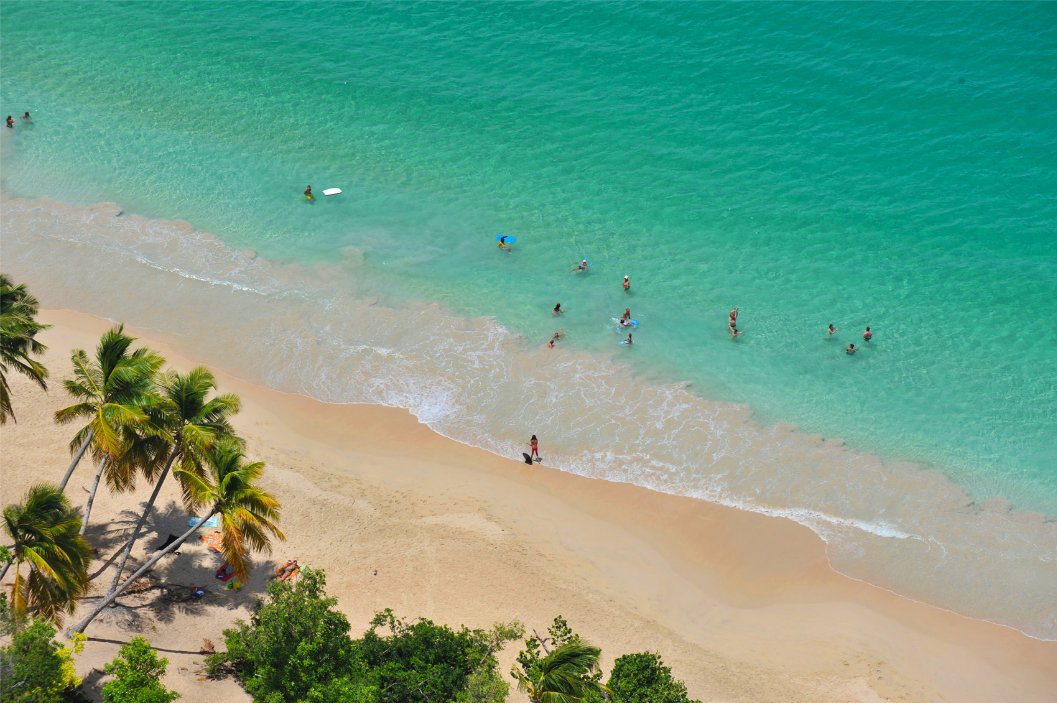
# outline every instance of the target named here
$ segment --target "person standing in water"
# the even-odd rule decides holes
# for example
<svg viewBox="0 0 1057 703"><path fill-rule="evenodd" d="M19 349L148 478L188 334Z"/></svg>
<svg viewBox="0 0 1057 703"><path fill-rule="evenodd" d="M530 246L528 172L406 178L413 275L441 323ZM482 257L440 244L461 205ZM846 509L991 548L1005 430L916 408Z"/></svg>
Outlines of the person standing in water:
<svg viewBox="0 0 1057 703"><path fill-rule="evenodd" d="M633 340L632 335L633 334L629 333L626 340L625 339L623 343L629 346L633 344Z"/></svg>
<svg viewBox="0 0 1057 703"><path fill-rule="evenodd" d="M537 436L533 434L530 440L530 458L534 459L537 461L542 461L538 451L538 441Z"/></svg>
<svg viewBox="0 0 1057 703"><path fill-rule="evenodd" d="M828 335L832 337L837 331L837 329L831 322L828 327Z"/></svg>
<svg viewBox="0 0 1057 703"><path fill-rule="evenodd" d="M849 343L848 347L846 349L846 354L850 355L854 355L855 354L857 350L854 344L853 343Z"/></svg>
<svg viewBox="0 0 1057 703"><path fill-rule="evenodd" d="M562 315L564 311L562 310L560 302L557 302L553 309L553 315L556 316Z"/></svg>
<svg viewBox="0 0 1057 703"><path fill-rule="evenodd" d="M26 122L32 122L29 111L27 111L21 116L21 120L25 121Z"/></svg>
<svg viewBox="0 0 1057 703"><path fill-rule="evenodd" d="M871 341L873 334L869 326L867 326L863 335L863 339L867 342Z"/></svg>
<svg viewBox="0 0 1057 703"><path fill-rule="evenodd" d="M623 279L623 284L622 282L623 289L625 293L630 293L630 283L629 276L625 275Z"/></svg>
<svg viewBox="0 0 1057 703"><path fill-rule="evenodd" d="M6 125L9 129L14 127L14 121L12 116L8 115L6 119Z"/></svg>
<svg viewBox="0 0 1057 703"><path fill-rule="evenodd" d="M631 313L630 308L626 308L621 318L621 322L629 322L631 319Z"/></svg>
<svg viewBox="0 0 1057 703"><path fill-rule="evenodd" d="M304 195L307 201L312 201L314 198L311 185L308 185L304 191Z"/></svg>

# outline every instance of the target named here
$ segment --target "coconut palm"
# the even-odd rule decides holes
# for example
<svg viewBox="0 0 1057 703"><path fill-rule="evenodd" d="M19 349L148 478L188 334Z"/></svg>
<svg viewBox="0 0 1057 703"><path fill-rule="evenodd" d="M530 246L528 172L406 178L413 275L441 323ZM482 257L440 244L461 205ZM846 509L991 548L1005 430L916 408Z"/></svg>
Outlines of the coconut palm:
<svg viewBox="0 0 1057 703"><path fill-rule="evenodd" d="M63 490L84 453L90 448L99 465L85 509L82 530L86 527L100 478L107 466L126 454L134 428L143 425L148 419L144 407L150 403L153 396L154 379L163 362L162 357L151 350L142 348L129 352L134 338L123 333L123 325L118 325L102 335L93 360L84 350L74 350L71 356L75 377L63 382L67 392L81 402L55 412L55 421L63 425L85 417L89 420L74 436L70 444L73 457L59 486ZM128 488L133 475L124 466L107 474L107 483L117 490Z"/></svg>
<svg viewBox="0 0 1057 703"><path fill-rule="evenodd" d="M41 363L30 357L41 355L47 347L36 340L34 335L51 326L36 322L39 304L36 298L30 294L24 284L14 286L8 275L0 273L0 424L5 424L9 416L14 420L7 374L11 369L30 378L43 389L47 390L48 371Z"/></svg>
<svg viewBox="0 0 1057 703"><path fill-rule="evenodd" d="M181 476L201 474L203 457L219 440L233 436L228 418L239 410L240 402L236 394L226 394L207 399L208 394L215 389L215 380L211 372L203 367L198 367L184 375L174 372L163 373L158 382L158 396L146 409L150 418L147 424L147 433L164 444L167 451L167 457L151 495L126 545L108 593L112 595L120 582L124 568L172 466L178 461ZM181 480L185 507L192 512L198 505L196 495L188 490L188 485ZM163 457L166 453L155 452L156 456Z"/></svg>
<svg viewBox="0 0 1057 703"><path fill-rule="evenodd" d="M16 567L11 601L13 611L20 615L31 611L59 623L64 612L72 612L78 599L87 591L88 583L87 569L92 557L90 545L78 532L80 516L57 486L47 484L39 484L30 489L22 503L7 506L3 513L4 529L13 541L12 559L0 574L2 579L11 563ZM23 576L21 567L26 562L29 566L28 574Z"/></svg>
<svg viewBox="0 0 1057 703"><path fill-rule="evenodd" d="M527 693L532 703L578 703L591 694L598 697L609 692L605 686L591 678L590 674L597 670L600 649L575 640L559 646L542 659L527 673L515 666L511 673L518 682L518 689Z"/></svg>
<svg viewBox="0 0 1057 703"><path fill-rule="evenodd" d="M174 471L199 504L209 506L207 513L177 539L165 548L157 552L142 566L93 609L72 631L80 632L133 582L154 567L163 556L177 549L214 515L220 515L220 526L224 539L223 555L232 568L236 577L244 581L247 577L248 556L251 551L271 551L270 538L286 539L277 525L280 505L276 499L257 485L264 467L264 462L247 463L240 442L233 438L227 438L216 443L206 455L207 470L205 474L178 468Z"/></svg>

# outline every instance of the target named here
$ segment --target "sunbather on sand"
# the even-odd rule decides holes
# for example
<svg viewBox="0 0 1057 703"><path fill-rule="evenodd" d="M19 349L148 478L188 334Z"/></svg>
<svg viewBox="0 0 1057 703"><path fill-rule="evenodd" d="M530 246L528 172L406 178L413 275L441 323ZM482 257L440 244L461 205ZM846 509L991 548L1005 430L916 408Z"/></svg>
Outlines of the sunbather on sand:
<svg viewBox="0 0 1057 703"><path fill-rule="evenodd" d="M275 578L283 581L291 579L295 573L299 571L299 563L295 560L290 560L283 565L277 568L275 572Z"/></svg>

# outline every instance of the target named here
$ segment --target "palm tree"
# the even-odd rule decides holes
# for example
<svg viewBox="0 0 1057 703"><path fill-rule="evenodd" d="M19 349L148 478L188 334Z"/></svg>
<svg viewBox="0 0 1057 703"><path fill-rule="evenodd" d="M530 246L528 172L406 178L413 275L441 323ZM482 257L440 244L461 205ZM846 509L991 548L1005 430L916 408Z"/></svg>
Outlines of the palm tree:
<svg viewBox="0 0 1057 703"><path fill-rule="evenodd" d="M76 433L70 444L73 458L59 486L64 489L81 458L90 446L99 465L84 513L82 533L87 524L100 478L108 464L125 455L130 441L129 430L145 423L148 419L144 407L152 400L154 379L163 362L162 356L148 349L128 350L136 339L123 333L123 325L119 325L103 333L93 361L84 350L75 350L71 355L75 378L64 380L66 391L81 402L55 412L56 423L65 424L81 418L88 418L88 423ZM133 475L126 471L108 472L108 484L117 489L127 488Z"/></svg>
<svg viewBox="0 0 1057 703"><path fill-rule="evenodd" d="M257 486L264 467L264 462L247 463L239 441L232 437L216 443L206 457L208 468L207 475L179 468L173 471L185 482L186 491L201 505L210 505L209 511L175 541L159 551L100 603L70 631L82 632L99 613L109 605L133 582L151 569L165 555L177 549L214 515L219 515L224 544L223 554L228 564L232 565L235 576L244 581L247 577L247 559L250 551L271 551L270 538L286 539L278 527L280 503L271 495Z"/></svg>
<svg viewBox="0 0 1057 703"><path fill-rule="evenodd" d="M597 670L600 649L583 643L578 639L559 646L542 659L527 673L515 666L511 673L518 682L518 689L527 693L532 703L578 703L589 695L608 695L609 691L605 686L591 678L590 674Z"/></svg>
<svg viewBox="0 0 1057 703"><path fill-rule="evenodd" d="M1 580L12 562L16 567L11 599L13 612L20 615L31 610L60 624L63 612L72 612L78 599L88 590L87 568L92 557L91 547L78 532L80 517L62 492L54 485L40 483L29 490L23 503L6 506L3 513L4 529L13 541L13 561L6 564L0 576ZM20 570L23 563L29 563L29 574L24 577Z"/></svg>
<svg viewBox="0 0 1057 703"><path fill-rule="evenodd" d="M6 424L7 418L15 419L11 403L10 390L6 375L9 370L14 370L30 378L46 391L48 371L41 363L30 357L42 355L47 347L35 339L35 334L51 326L36 322L39 304L36 298L30 294L23 283L15 287L7 274L0 274L0 424Z"/></svg>
<svg viewBox="0 0 1057 703"><path fill-rule="evenodd" d="M128 541L107 595L112 595L117 587L134 545L139 536L173 464L178 460L181 476L202 473L202 458L220 439L234 436L228 418L239 410L240 404L238 396L234 394L219 395L207 400L208 393L215 389L215 380L211 372L203 367L197 367L185 375L174 372L164 373L158 383L159 396L146 410L150 417L146 431L166 446L168 456L157 480L153 491ZM184 492L184 502L189 511L194 510L197 504L194 494L188 491L188 484L181 481ZM166 456L163 451L155 456Z"/></svg>

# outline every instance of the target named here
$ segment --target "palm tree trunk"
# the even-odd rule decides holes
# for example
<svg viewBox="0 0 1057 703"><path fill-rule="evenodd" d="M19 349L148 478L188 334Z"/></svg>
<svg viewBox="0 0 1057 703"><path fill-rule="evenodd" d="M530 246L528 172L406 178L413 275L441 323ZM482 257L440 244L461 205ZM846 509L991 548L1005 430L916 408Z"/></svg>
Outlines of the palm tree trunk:
<svg viewBox="0 0 1057 703"><path fill-rule="evenodd" d="M14 563L14 557L12 554L12 561L5 563L0 571L0 581L1 583L9 569L12 563Z"/></svg>
<svg viewBox="0 0 1057 703"><path fill-rule="evenodd" d="M161 475L158 480L147 504L138 521L131 537L126 545L122 558L108 592L108 598L114 594L133 547L154 504L173 463L179 453L178 449L174 448Z"/></svg>
<svg viewBox="0 0 1057 703"><path fill-rule="evenodd" d="M197 524L190 528L176 540L165 548L156 552L152 557L123 583L105 598L80 622L68 631L66 635L83 632L90 622L119 596L137 579L147 572L164 556L175 550L181 545L195 532L218 512L215 507L210 513L200 519Z"/></svg>
<svg viewBox="0 0 1057 703"><path fill-rule="evenodd" d="M76 467L87 449L94 435L94 429L90 429L85 439L73 458L64 476L59 485L59 490L63 491Z"/></svg>
<svg viewBox="0 0 1057 703"><path fill-rule="evenodd" d="M83 536L86 530L96 493L100 482L101 476L105 468L107 461L107 457L105 457L100 461L98 469L84 509L84 513L80 533Z"/></svg>

